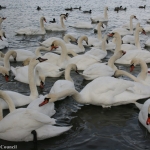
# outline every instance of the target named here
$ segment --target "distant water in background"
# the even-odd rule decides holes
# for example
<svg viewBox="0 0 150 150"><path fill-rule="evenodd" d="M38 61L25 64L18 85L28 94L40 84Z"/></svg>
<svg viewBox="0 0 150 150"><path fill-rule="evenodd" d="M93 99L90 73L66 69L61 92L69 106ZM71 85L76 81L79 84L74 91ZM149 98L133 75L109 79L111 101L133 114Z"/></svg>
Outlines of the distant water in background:
<svg viewBox="0 0 150 150"><path fill-rule="evenodd" d="M73 126L71 130L59 136L38 142L37 148L36 146L35 148L33 142L11 142L0 140L0 145L17 145L18 150L31 150L35 149L42 150L59 150L63 149L68 150L120 150L139 150L150 149L150 134L146 132L146 129L139 123L138 118L139 110L132 104L109 108L105 108L89 105L82 105L75 102L72 97L67 97L65 100L56 102L55 105L56 109L56 113L53 117L57 119L57 125L62 126ZM6 34L9 44L9 48L2 51L4 52L10 49L26 49L34 52L39 43L40 42L50 37L58 37L62 38L66 33L75 33L79 35L96 36L92 30L82 29L76 29L69 27L67 28L67 32L49 32L44 36L37 36L29 37L24 41L22 36L16 36L14 31L22 27L35 26L39 26L39 20L41 16L45 16L47 23L54 18L59 22L59 17L61 13L66 13L65 8L70 7L82 7L81 11L75 10L68 12L69 16L65 24L68 26L80 20L83 21L90 21L90 14L83 14L82 10L92 10L92 15L103 14L104 8L107 5L109 9L108 13L109 19L107 30L103 34L108 34L113 28L122 26L125 23L129 22L130 15L135 14L139 21L133 21L136 22L140 21L141 25L146 25L146 19L150 18L150 4L148 0L94 0L90 1L84 0L33 0L2 0L0 5L8 7L5 9L0 9L0 16L8 18L3 22L2 27ZM0 90L10 90L19 92L28 96L30 92L28 85L15 81L11 73L11 81L6 83L1 75L0 78ZM81 76L72 72L71 75L73 78L77 90L80 92L89 81L85 81ZM45 83L46 83L44 90L38 89L40 94L47 94L56 80L65 78L63 76L59 78L47 78ZM114 8L121 5L127 7L127 11L122 11L118 13L114 12ZM144 50L144 42L149 38L149 34L145 35L140 35L141 39L141 45ZM119 65L118 67L129 72L129 67ZM140 72L140 67L137 67L133 73L136 75ZM107 57L102 61L106 62L113 53L109 52ZM146 9L139 9L139 5L146 5ZM22 63L12 63L13 66L18 66ZM40 11L35 10L39 6L43 9ZM5 116L9 111L4 110ZM140 102L143 103L144 99Z"/></svg>

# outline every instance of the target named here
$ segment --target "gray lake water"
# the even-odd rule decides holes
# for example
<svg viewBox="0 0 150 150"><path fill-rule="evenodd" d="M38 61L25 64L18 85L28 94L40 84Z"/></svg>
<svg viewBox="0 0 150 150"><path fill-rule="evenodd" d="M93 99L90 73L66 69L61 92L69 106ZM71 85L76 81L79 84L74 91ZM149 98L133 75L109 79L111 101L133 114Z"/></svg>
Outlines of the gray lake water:
<svg viewBox="0 0 150 150"><path fill-rule="evenodd" d="M0 140L0 145L17 145L17 149L22 150L31 150L35 149L42 150L46 150L51 149L56 150L60 149L75 150L94 150L132 150L134 149L139 150L150 149L150 135L143 126L139 123L138 118L139 110L132 104L109 108L105 108L89 105L82 105L75 102L72 97L67 97L66 99L55 103L56 113L53 117L57 119L57 125L64 126L72 125L73 127L67 132L59 136L38 142L38 146L34 146L33 142L11 142ZM2 0L0 5L8 7L5 9L0 9L0 16L7 17L7 19L3 22L2 27L6 34L9 44L9 48L1 51L5 52L11 49L21 49L19 48L30 50L34 52L35 48L39 46L38 42L40 42L48 38L53 36L62 38L65 33L75 32L80 35L83 34L90 36L95 36L93 30L76 29L68 27L66 32L48 32L44 37L38 36L28 37L25 41L22 36L16 36L14 31L22 27L33 26L39 26L39 18L44 15L48 22L55 17L59 21L59 14L67 12L63 10L68 7L77 7L81 6L83 10L92 10L92 16L103 12L104 6L108 6L109 10L108 14L109 18L108 26L107 30L102 35L109 33L113 28L118 27L129 21L129 17L133 14L137 16L141 25L146 25L146 19L150 18L150 4L148 0L94 0L90 1L84 0L34 0ZM0 74L0 90L10 90L19 92L28 96L30 92L28 85L15 81L11 73L11 80L6 83ZM71 11L73 12L69 12L69 17L65 23L68 26L79 20L90 21L90 14L83 14L82 11L76 10ZM81 76L72 72L71 74L74 80L76 88L79 92L90 81L85 81ZM38 89L40 94L47 94L54 83L59 79L64 79L64 76L57 78L47 78L44 90ZM114 7L119 6L127 7L127 11L122 11L118 13L114 12ZM140 35L142 44L141 45L144 49L144 43L149 38L149 34L145 35ZM137 67L133 73L136 76L139 72L141 67ZM117 66L122 69L129 71L129 66ZM102 61L106 62L113 53L109 52L107 57ZM139 9L139 5L146 5L146 9ZM42 9L40 12L35 9L39 5ZM12 63L13 66L18 66L22 63ZM5 116L8 112L8 110L4 110ZM145 100L141 100L142 104Z"/></svg>

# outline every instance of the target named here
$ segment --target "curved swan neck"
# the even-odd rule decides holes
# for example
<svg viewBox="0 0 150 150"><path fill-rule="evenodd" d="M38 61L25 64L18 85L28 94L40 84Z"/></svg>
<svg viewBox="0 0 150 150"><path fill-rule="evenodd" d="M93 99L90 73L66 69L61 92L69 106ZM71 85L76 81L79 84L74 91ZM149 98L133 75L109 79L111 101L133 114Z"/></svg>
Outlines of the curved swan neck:
<svg viewBox="0 0 150 150"><path fill-rule="evenodd" d="M44 30L45 31L44 25L44 21L42 16L40 19L40 26L41 30Z"/></svg>
<svg viewBox="0 0 150 150"><path fill-rule="evenodd" d="M35 53L37 57L42 56L40 52L41 50L50 51L50 48L46 48L46 47L41 46L39 47L35 50Z"/></svg>
<svg viewBox="0 0 150 150"><path fill-rule="evenodd" d="M104 13L104 18L107 19L108 19L107 8L105 8Z"/></svg>
<svg viewBox="0 0 150 150"><path fill-rule="evenodd" d="M133 24L132 19L133 19L131 15L130 20L130 32L133 32Z"/></svg>
<svg viewBox="0 0 150 150"><path fill-rule="evenodd" d="M8 68L8 72L10 70L10 66L9 57L16 51L11 50L7 52L4 57L4 66L7 70Z"/></svg>
<svg viewBox="0 0 150 150"><path fill-rule="evenodd" d="M102 43L101 47L103 51L106 51L106 42L107 36L105 36L102 42Z"/></svg>
<svg viewBox="0 0 150 150"><path fill-rule="evenodd" d="M147 76L147 73L148 69L147 65L143 60L139 60L141 68L141 71L138 77L140 79L145 80Z"/></svg>
<svg viewBox="0 0 150 150"><path fill-rule="evenodd" d="M102 36L101 29L101 25L98 25L97 28L97 33L98 31L97 35L99 40L102 41Z"/></svg>
<svg viewBox="0 0 150 150"><path fill-rule="evenodd" d="M139 32L138 28L136 28L135 35L135 46L139 49L137 50L141 50L141 48L139 38Z"/></svg>
<svg viewBox="0 0 150 150"><path fill-rule="evenodd" d="M15 110L15 106L12 100L11 99L5 92L1 91L0 92L0 96L8 105L10 113L11 112ZM2 108L0 105L0 121L3 117L3 115Z"/></svg>
<svg viewBox="0 0 150 150"><path fill-rule="evenodd" d="M60 20L60 21L62 28L66 29L64 28L66 28L64 22L63 21L63 17L61 15Z"/></svg>
<svg viewBox="0 0 150 150"><path fill-rule="evenodd" d="M118 70L119 72L120 73L117 75L121 75L119 76L124 75L128 77L134 81L136 82L140 82L141 84L141 80L140 80L131 74L127 72L122 70Z"/></svg>
<svg viewBox="0 0 150 150"><path fill-rule="evenodd" d="M28 69L28 76L30 91L31 91L30 96L32 100L33 98L33 100L37 98L38 98L38 93L35 80L34 73L34 69L36 65L37 65L39 61L36 60L36 58L34 58L30 61Z"/></svg>
<svg viewBox="0 0 150 150"><path fill-rule="evenodd" d="M71 77L70 74L72 68L74 64L70 64L70 66L69 64L65 70L65 80L66 80L70 81L74 83L74 82Z"/></svg>
<svg viewBox="0 0 150 150"><path fill-rule="evenodd" d="M70 41L71 39L75 39L72 35L68 34L66 34L63 38L63 39L66 43L70 43Z"/></svg>
<svg viewBox="0 0 150 150"><path fill-rule="evenodd" d="M83 35L82 38L81 36L78 40L78 47L83 50L85 50L85 48L83 46L82 42L84 39Z"/></svg>
<svg viewBox="0 0 150 150"><path fill-rule="evenodd" d="M118 34L116 38L116 44L115 53L116 53L121 50L121 36Z"/></svg>
<svg viewBox="0 0 150 150"><path fill-rule="evenodd" d="M63 41L59 41L58 45L61 47L62 51L58 61L58 65L65 61L66 60L68 55L67 54L67 48L64 42Z"/></svg>
<svg viewBox="0 0 150 150"><path fill-rule="evenodd" d="M112 68L115 72L117 68L116 67L114 64L117 59L119 59L118 55L113 54L115 55L111 56L108 62L108 66Z"/></svg>

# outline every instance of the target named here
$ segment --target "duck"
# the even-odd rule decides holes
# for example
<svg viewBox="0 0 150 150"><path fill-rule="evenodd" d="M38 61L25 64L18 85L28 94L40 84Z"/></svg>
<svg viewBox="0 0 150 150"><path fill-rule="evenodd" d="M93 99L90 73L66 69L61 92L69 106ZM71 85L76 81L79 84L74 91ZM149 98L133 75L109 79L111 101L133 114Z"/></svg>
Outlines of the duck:
<svg viewBox="0 0 150 150"><path fill-rule="evenodd" d="M56 21L54 17L52 21L48 21L51 23L56 23Z"/></svg>
<svg viewBox="0 0 150 150"><path fill-rule="evenodd" d="M0 113L1 118L0 123L0 139L4 139L3 140L19 142L20 141L27 141L25 142L32 141L37 142L37 140L41 140L57 136L69 130L72 126L64 127L53 126L56 124L56 120L54 118L50 118L50 117L36 110L31 109L27 108L23 108L15 109L15 106L12 100L4 91L0 91L0 97L6 102L9 108L10 112L8 115L3 118L2 110L0 106Z"/></svg>
<svg viewBox="0 0 150 150"><path fill-rule="evenodd" d="M52 87L49 93L55 94L56 93L60 92L64 90L71 89L75 89L74 82L70 75L71 70L74 70L78 75L78 70L76 65L74 64L70 64L66 67L65 72L65 80L57 80ZM60 100L65 99L65 97L61 97L63 98L60 98Z"/></svg>
<svg viewBox="0 0 150 150"><path fill-rule="evenodd" d="M86 54L79 55L72 57L74 58L67 59L65 58L67 53L67 48L64 42L60 41L61 40L57 40L52 43L52 48L55 47L60 46L63 52L61 54L62 56L62 58L57 60L56 63L57 61L57 65L61 65L62 69L64 66L64 69L67 65L72 64L76 64L78 69L79 70L83 70L88 66L92 64L100 61L100 59L92 55ZM62 54L63 53L63 56Z"/></svg>
<svg viewBox="0 0 150 150"><path fill-rule="evenodd" d="M114 64L115 60L116 60L124 55L126 53L123 51L118 51L117 53L110 57L109 62L108 60L108 65L107 65L103 63L96 63L92 65L91 65L85 69L81 75L83 76L85 80L91 80L95 79L99 77L106 76L113 76L115 72L117 69L117 68Z"/></svg>
<svg viewBox="0 0 150 150"><path fill-rule="evenodd" d="M120 10L122 11L126 11L127 10L126 6L125 8L121 7Z"/></svg>
<svg viewBox="0 0 150 150"><path fill-rule="evenodd" d="M126 30L128 29L122 28L116 28L111 31L112 32L117 32L122 36L133 34L133 26L132 19L137 19L135 15L131 15L130 18L130 31Z"/></svg>
<svg viewBox="0 0 150 150"><path fill-rule="evenodd" d="M74 9L71 7L69 8L65 8L66 11L72 11Z"/></svg>
<svg viewBox="0 0 150 150"><path fill-rule="evenodd" d="M81 10L81 6L79 7L75 7L72 9L77 9Z"/></svg>
<svg viewBox="0 0 150 150"><path fill-rule="evenodd" d="M0 5L0 9L5 9L7 7L5 6Z"/></svg>
<svg viewBox="0 0 150 150"><path fill-rule="evenodd" d="M134 70L135 66L139 64L141 67L141 71L138 75L137 78L143 81L145 85L146 85L150 86L150 77L149 70L146 63L144 63L146 62L139 58L133 58L130 64L130 72L132 72Z"/></svg>
<svg viewBox="0 0 150 150"><path fill-rule="evenodd" d="M53 94L51 94L51 93L46 96L43 102L38 105L42 107L45 104L57 101L59 98L67 96L72 96L75 101L82 104L90 104L98 106L102 106L104 108L115 106L128 104L136 102L139 99L141 99L146 96L145 95L137 93L131 90L128 89L134 87L134 83L130 82L132 81L121 80L123 79L118 79L111 77L100 77L95 79L89 83L79 92L74 89L65 90L61 92Z"/></svg>
<svg viewBox="0 0 150 150"><path fill-rule="evenodd" d="M37 6L37 9L38 11L41 10L41 7Z"/></svg>
<svg viewBox="0 0 150 150"><path fill-rule="evenodd" d="M137 8L144 8L145 10L146 6L145 4L144 6L140 6Z"/></svg>
<svg viewBox="0 0 150 150"><path fill-rule="evenodd" d="M45 61L45 59L39 58L33 58L33 59L29 66L29 72L28 70L29 76L29 82L30 92L31 90L30 96L27 96L16 92L10 91L4 91L13 101L15 106L17 107L26 105L33 101L34 100L38 98L38 93L34 80L34 69L35 65L39 63L39 59L41 61ZM8 107L6 103L0 99L1 100L1 104L3 109L7 109ZM9 75L7 76L6 77L6 73L1 70L2 74L5 75L5 78L8 82L9 78L8 80Z"/></svg>
<svg viewBox="0 0 150 150"><path fill-rule="evenodd" d="M40 20L40 28L30 27L22 28L14 32L18 35L42 35L46 34L46 32L44 26L44 20L46 23L46 18L45 17L41 17Z"/></svg>
<svg viewBox="0 0 150 150"><path fill-rule="evenodd" d="M0 49L3 49L9 47L8 41L5 35L5 32L1 30L0 31L0 40L1 38L0 43Z"/></svg>
<svg viewBox="0 0 150 150"><path fill-rule="evenodd" d="M45 29L49 31L66 31L67 30L65 25L63 21L63 19L66 20L66 15L60 15L60 24L47 24L45 25Z"/></svg>
<svg viewBox="0 0 150 150"><path fill-rule="evenodd" d="M150 123L150 116L149 118L150 114L149 116L150 112L150 99L148 99L143 103L145 104L143 104L136 102L135 103L136 107L140 110L138 117L139 122L148 130L149 133L150 131L150 125L149 127Z"/></svg>
<svg viewBox="0 0 150 150"><path fill-rule="evenodd" d="M93 10L88 10L90 11L83 11L83 13L90 13L91 15L92 11Z"/></svg>
<svg viewBox="0 0 150 150"><path fill-rule="evenodd" d="M70 51L71 50L76 53L81 53L85 51L85 49L82 42L85 41L87 44L88 46L88 37L84 35L79 37L77 43L79 44L77 45L69 43L67 43L65 44L67 49L67 52L69 55ZM58 48L56 48L55 52L60 54L62 50L61 49L59 46Z"/></svg>
<svg viewBox="0 0 150 150"><path fill-rule="evenodd" d="M107 22L108 21L108 17L107 10L108 12L108 7L105 7L104 12L104 16L103 17L99 15L97 16L93 16L90 18L92 23L97 23L98 21L103 22Z"/></svg>

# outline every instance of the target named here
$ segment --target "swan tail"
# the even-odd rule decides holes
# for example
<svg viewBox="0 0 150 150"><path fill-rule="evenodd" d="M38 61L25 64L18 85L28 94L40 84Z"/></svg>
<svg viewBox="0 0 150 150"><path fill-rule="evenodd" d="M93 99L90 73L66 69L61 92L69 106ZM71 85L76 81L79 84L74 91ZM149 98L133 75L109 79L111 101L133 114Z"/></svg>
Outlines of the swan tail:
<svg viewBox="0 0 150 150"><path fill-rule="evenodd" d="M36 130L38 137L37 136L38 140L41 140L57 136L69 130L71 130L69 129L73 126L63 127L48 125L44 125L44 126Z"/></svg>
<svg viewBox="0 0 150 150"><path fill-rule="evenodd" d="M144 105L137 102L133 102L139 110L141 110L143 106Z"/></svg>

